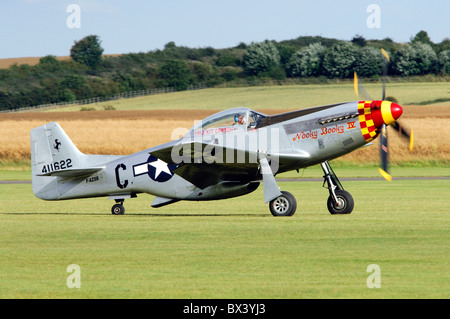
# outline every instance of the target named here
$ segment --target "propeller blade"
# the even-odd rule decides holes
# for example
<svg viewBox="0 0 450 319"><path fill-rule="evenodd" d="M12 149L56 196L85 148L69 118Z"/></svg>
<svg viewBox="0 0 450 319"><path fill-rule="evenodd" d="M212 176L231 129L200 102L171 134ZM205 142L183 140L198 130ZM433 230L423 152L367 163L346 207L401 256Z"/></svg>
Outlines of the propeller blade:
<svg viewBox="0 0 450 319"><path fill-rule="evenodd" d="M393 123L392 126L401 136L403 138L409 141L410 147L409 145L409 150L412 151L413 149L414 140L413 136L413 132L412 130L409 132L401 125L402 124L397 121Z"/></svg>
<svg viewBox="0 0 450 319"><path fill-rule="evenodd" d="M392 181L392 177L389 173L389 161L388 146L387 127L386 123L381 126L380 143L380 153L381 165L379 169L380 174L388 181ZM383 60L382 79L382 101L385 101L386 97L386 78L388 71L388 67L390 60L389 54L383 49L380 50L385 60ZM400 123L394 121L394 122L390 124L402 137L408 139L410 144L410 152L413 148L413 131L408 132ZM365 99L366 100L373 100L370 96L359 82L356 72L354 72L354 90L357 96Z"/></svg>
<svg viewBox="0 0 450 319"><path fill-rule="evenodd" d="M359 97L359 93L358 80L356 72L354 72L354 90L357 96Z"/></svg>
<svg viewBox="0 0 450 319"><path fill-rule="evenodd" d="M386 62L384 63L383 64L382 84L382 100L385 100L386 94L386 77L388 68L388 64L390 61L388 53L382 48L381 47L381 52L384 57L386 58Z"/></svg>
<svg viewBox="0 0 450 319"><path fill-rule="evenodd" d="M359 81L356 72L354 72L354 90L357 96L360 98L362 97L365 100L372 100L372 98L370 96Z"/></svg>
<svg viewBox="0 0 450 319"><path fill-rule="evenodd" d="M390 61L389 54L382 48L381 47L381 52L387 60L389 62Z"/></svg>
<svg viewBox="0 0 450 319"><path fill-rule="evenodd" d="M379 169L379 171L383 178L384 178L388 181L392 181L392 177L389 173L388 160L388 150L387 129L387 125L383 124L382 129L381 127L380 142L380 150L381 166Z"/></svg>

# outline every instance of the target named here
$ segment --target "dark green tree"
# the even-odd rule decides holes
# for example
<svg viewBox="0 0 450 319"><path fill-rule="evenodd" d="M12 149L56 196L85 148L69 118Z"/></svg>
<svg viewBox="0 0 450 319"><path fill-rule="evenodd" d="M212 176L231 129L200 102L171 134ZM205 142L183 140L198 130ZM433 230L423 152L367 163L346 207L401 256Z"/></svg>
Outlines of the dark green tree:
<svg viewBox="0 0 450 319"><path fill-rule="evenodd" d="M322 64L323 58L327 48L320 43L313 43L298 51L293 54L290 60L289 67L289 74L293 77L303 77L316 76L320 75Z"/></svg>
<svg viewBox="0 0 450 319"><path fill-rule="evenodd" d="M440 73L450 75L450 50L447 50L440 52L438 56L438 70L436 70Z"/></svg>
<svg viewBox="0 0 450 319"><path fill-rule="evenodd" d="M357 51L354 45L350 43L346 42L342 42L333 46L326 51L323 62L323 67L326 75L331 78L347 78L352 76L355 66Z"/></svg>
<svg viewBox="0 0 450 319"><path fill-rule="evenodd" d="M384 60L380 49L375 48L366 46L362 48L358 51L357 58L355 65L355 70L359 76L365 77L378 76L382 76L382 71Z"/></svg>
<svg viewBox="0 0 450 319"><path fill-rule="evenodd" d="M191 72L184 61L173 59L175 60L167 60L159 69L159 87L170 87L174 88L179 91L187 89L190 83L191 79Z"/></svg>
<svg viewBox="0 0 450 319"><path fill-rule="evenodd" d="M428 45L433 46L433 43L428 35L428 34L426 31L422 30L416 34L414 38L412 38L411 43L415 43L420 42L426 44L430 44Z"/></svg>
<svg viewBox="0 0 450 319"><path fill-rule="evenodd" d="M262 72L267 72L278 67L280 64L280 56L278 51L275 45L271 42L267 40L261 43L252 43L248 48L246 52L243 57L243 67L246 73L250 75L257 75Z"/></svg>
<svg viewBox="0 0 450 319"><path fill-rule="evenodd" d="M238 56L232 54L227 52L222 53L218 54L218 56L215 64L220 67L231 66L236 67L234 66L238 66L242 63L241 62Z"/></svg>
<svg viewBox="0 0 450 319"><path fill-rule="evenodd" d="M442 42L437 45L437 52L446 51L446 50L450 50L450 38L445 38Z"/></svg>
<svg viewBox="0 0 450 319"><path fill-rule="evenodd" d="M64 88L76 90L80 90L81 89L86 85L86 81L84 77L79 75L70 74L65 76L63 81L61 83L61 87Z"/></svg>
<svg viewBox="0 0 450 319"><path fill-rule="evenodd" d="M405 46L397 52L392 60L392 68L396 74L404 76L420 75L438 71L437 70L437 55L429 44L425 44L421 42L417 42L410 45L409 44Z"/></svg>
<svg viewBox="0 0 450 319"><path fill-rule="evenodd" d="M366 46L367 42L365 38L361 35L360 34L356 34L352 39L351 41L352 43L361 47L362 47Z"/></svg>
<svg viewBox="0 0 450 319"><path fill-rule="evenodd" d="M70 51L70 55L73 60L79 63L83 64L87 66L92 70L96 70L100 64L102 60L102 54L104 50L101 46L101 41L97 35L89 35L79 41L75 41L75 42Z"/></svg>
<svg viewBox="0 0 450 319"><path fill-rule="evenodd" d="M39 64L42 65L58 65L59 63L59 62L55 56L51 55L48 55L41 58L40 57Z"/></svg>
<svg viewBox="0 0 450 319"><path fill-rule="evenodd" d="M201 83L212 84L217 82L219 77L219 74L217 68L207 63L199 62L198 63L197 61L190 64L191 69L192 81L194 83Z"/></svg>

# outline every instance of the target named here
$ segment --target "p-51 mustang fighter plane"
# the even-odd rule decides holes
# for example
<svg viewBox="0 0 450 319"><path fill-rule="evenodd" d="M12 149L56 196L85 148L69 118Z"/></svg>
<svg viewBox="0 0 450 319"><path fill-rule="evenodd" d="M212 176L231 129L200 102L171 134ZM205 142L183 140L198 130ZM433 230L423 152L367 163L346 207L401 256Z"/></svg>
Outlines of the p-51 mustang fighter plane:
<svg viewBox="0 0 450 319"><path fill-rule="evenodd" d="M383 73L383 92L381 100L363 100L316 107L270 116L245 108L234 108L217 113L198 123L181 139L164 144L127 156L101 155L88 155L81 153L58 124L53 122L31 130L31 156L33 193L38 197L47 200L60 200L106 196L116 201L111 212L116 215L124 214L123 200L135 197L141 192L156 195L151 207L160 207L182 200L198 201L224 199L252 193L263 182L264 198L274 216L293 216L297 206L295 197L287 191L280 191L274 176L279 173L320 164L324 172L324 181L329 191L327 206L330 214L350 214L355 206L352 196L345 190L327 161L346 154L370 143L380 134L381 174L388 180L392 179L388 172L387 125L391 125L404 137L408 138L412 149L413 136L396 121L403 111L400 105L385 100L385 75L387 68L385 63ZM355 90L358 96L362 89L355 74ZM389 62L389 55L382 49L383 54Z"/></svg>
<svg viewBox="0 0 450 319"><path fill-rule="evenodd" d="M164 144L127 156L101 155L88 155L81 153L59 125L53 122L31 130L32 185L35 196L47 200L59 200L107 196L117 202L112 208L112 214L124 214L123 200L135 197L142 192L156 195L151 207L159 207L183 200L197 201L223 199L244 195L254 191L263 182L265 203L269 202L270 211L275 216L290 216L294 214L297 206L294 196L285 191L280 191L274 176L279 173L320 164L324 172L324 180L327 184L330 195L327 204L329 212L333 214L348 214L352 212L354 204L352 196L344 189L327 161L353 151L369 143L381 133L385 142L386 125L392 125L402 114L402 107L389 101L375 100L363 100L316 107L270 116L245 108L234 108L217 113L198 123L181 139ZM385 149L388 145L383 142L380 149ZM388 175L385 165L383 173Z"/></svg>

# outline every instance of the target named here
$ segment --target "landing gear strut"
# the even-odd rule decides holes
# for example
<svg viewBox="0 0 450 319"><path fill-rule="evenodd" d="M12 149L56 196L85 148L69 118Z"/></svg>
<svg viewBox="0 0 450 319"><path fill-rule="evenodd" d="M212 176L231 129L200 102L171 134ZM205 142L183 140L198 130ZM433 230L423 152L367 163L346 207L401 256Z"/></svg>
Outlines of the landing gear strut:
<svg viewBox="0 0 450 319"><path fill-rule="evenodd" d="M353 198L350 193L344 190L342 185L332 169L329 163L326 161L320 164L324 172L324 186L327 182L327 187L329 191L330 195L327 201L327 205L328 209L331 214L350 214L354 207L354 202Z"/></svg>

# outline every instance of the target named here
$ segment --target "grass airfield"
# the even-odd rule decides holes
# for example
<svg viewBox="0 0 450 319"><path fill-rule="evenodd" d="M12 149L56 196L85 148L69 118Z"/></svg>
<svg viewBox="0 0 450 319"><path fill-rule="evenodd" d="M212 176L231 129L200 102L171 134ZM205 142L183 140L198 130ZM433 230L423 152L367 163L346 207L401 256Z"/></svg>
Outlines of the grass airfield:
<svg viewBox="0 0 450 319"><path fill-rule="evenodd" d="M446 299L450 298L449 235L449 179L417 180L394 179L398 177L450 176L447 135L425 139L431 126L441 133L448 121L448 115L433 114L438 103L423 107L434 117L405 118L424 132L416 130L418 143L430 145L424 152L432 157L414 153L417 160L410 165L399 160L391 169L394 180L390 183L379 179L377 168L373 164L378 158L376 145L373 156L361 156L359 164L331 163L341 180L347 177L369 177L373 180L343 181L343 185L355 198L355 209L351 215L330 215L326 207L328 191L322 188L322 181L306 181L301 178L321 178L323 174L319 166L276 176L280 178L300 178L294 182L279 182L280 189L290 191L298 200L297 214L288 218L274 218L264 202L262 186L252 194L228 200L205 202L181 202L157 209L150 208L153 196L142 194L125 202L126 212L124 216L111 216L110 209L114 202L102 198L55 202L45 202L34 197L30 184L0 184L0 298L224 298L228 299L329 298L431 298ZM119 110L177 109L204 110L238 106L250 106L261 109L304 107L355 99L351 84L334 86L264 87L202 90L104 102ZM0 180L30 181L29 161L29 121L12 119L1 123L3 128L9 123L20 126L14 146L8 144L9 130L0 130L6 139L0 143L7 162L0 162ZM397 97L401 104L419 102L448 97L448 83L414 84L390 83L388 93ZM81 288L67 288L67 267L73 264L79 265L81 272ZM381 288L368 288L367 280L371 273L366 270L373 263L380 267ZM367 84L368 92L375 97L380 93L381 85ZM138 133L149 137L163 135L160 127L158 134L144 134L141 128L131 127ZM80 113L77 106L64 108L70 116ZM114 145L121 153L130 151L120 149L126 142L119 140ZM98 139L99 122L90 121ZM76 131L69 134L74 140L81 134ZM7 154L17 154L18 164L13 157L8 159ZM94 107L102 110L104 105L100 104ZM166 133L164 142L171 136ZM19 144L23 149L14 150Z"/></svg>
<svg viewBox="0 0 450 319"><path fill-rule="evenodd" d="M263 112L267 110L290 110L364 99L356 96L353 85L353 80L348 83L265 86L220 88L211 88L199 90L177 92L166 94L161 94L109 101L86 105L98 110L103 110L105 106L111 106L118 110L221 110L236 107L248 107ZM448 82L403 82L399 83L387 83L387 95L395 97L401 105L411 105L426 102L427 106L449 105L450 92ZM382 83L364 83L364 88L371 99L380 99L382 92ZM51 108L46 111L80 111L80 105L73 105L56 108ZM442 98L443 102L432 101L437 98Z"/></svg>
<svg viewBox="0 0 450 319"><path fill-rule="evenodd" d="M337 216L329 214L326 208L327 191L320 181L279 182L280 189L290 191L298 200L297 214L289 218L274 218L264 203L262 186L252 194L228 200L205 202L181 202L157 209L150 208L153 196L143 194L125 202L126 212L125 216L113 216L109 212L113 202L104 198L45 203L33 196L30 184L0 185L2 208L0 215L1 234L0 298L269 298L450 298L448 196L450 184L448 180L395 180L390 183L381 180L361 181L344 181L344 187L356 198L353 214ZM69 289L66 284L70 264L79 264L81 271L81 288ZM366 270L371 263L380 266L381 288L367 288L367 278L372 274ZM349 173L349 169L334 169L339 176Z"/></svg>

